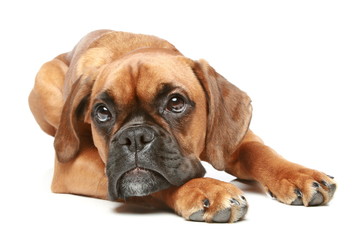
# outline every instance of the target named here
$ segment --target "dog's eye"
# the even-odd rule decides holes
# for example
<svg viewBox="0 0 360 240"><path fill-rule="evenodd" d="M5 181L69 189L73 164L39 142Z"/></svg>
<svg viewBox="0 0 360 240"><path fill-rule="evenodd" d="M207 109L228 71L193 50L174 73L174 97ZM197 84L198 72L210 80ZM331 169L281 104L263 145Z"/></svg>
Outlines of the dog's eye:
<svg viewBox="0 0 360 240"><path fill-rule="evenodd" d="M109 121L112 117L112 115L108 108L104 105L101 105L97 107L95 111L95 116L98 121L103 123Z"/></svg>
<svg viewBox="0 0 360 240"><path fill-rule="evenodd" d="M174 95L176 96L171 96L169 100L168 101L166 108L167 111L170 111L174 113L180 113L184 111L186 107L185 101L184 98L178 95Z"/></svg>

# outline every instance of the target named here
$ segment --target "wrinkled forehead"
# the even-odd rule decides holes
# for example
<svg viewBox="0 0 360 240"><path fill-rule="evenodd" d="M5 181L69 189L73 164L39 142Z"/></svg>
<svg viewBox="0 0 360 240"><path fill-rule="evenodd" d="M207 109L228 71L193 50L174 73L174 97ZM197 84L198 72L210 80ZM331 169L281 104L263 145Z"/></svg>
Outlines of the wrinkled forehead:
<svg viewBox="0 0 360 240"><path fill-rule="evenodd" d="M173 91L178 91L183 92L192 99L200 98L199 94L202 94L202 88L191 68L186 62L182 56L175 56L164 54L147 53L145 54L136 54L114 62L105 67L98 77L93 90L93 98L105 92L110 93L116 102L127 105L131 104L135 101L147 102L149 103L153 101L154 97L163 94L169 94Z"/></svg>

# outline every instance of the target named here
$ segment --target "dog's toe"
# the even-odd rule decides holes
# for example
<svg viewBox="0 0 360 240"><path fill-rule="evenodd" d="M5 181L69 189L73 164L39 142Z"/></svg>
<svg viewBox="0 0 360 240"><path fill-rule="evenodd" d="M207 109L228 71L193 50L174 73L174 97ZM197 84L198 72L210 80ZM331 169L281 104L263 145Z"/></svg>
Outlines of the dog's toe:
<svg viewBox="0 0 360 240"><path fill-rule="evenodd" d="M323 196L320 192L316 192L313 196L309 203L309 206L316 206L320 205L324 202L324 198Z"/></svg>
<svg viewBox="0 0 360 240"><path fill-rule="evenodd" d="M208 205L204 204L204 208L195 212L190 215L188 219L192 221L196 221L203 222L203 221L210 222L223 223L234 222L238 221L245 216L246 212L247 214L248 205L245 198L241 196L239 199L232 198L225 203L219 203L215 201L214 203L210 205L210 201ZM222 208L218 207L223 205L227 207Z"/></svg>
<svg viewBox="0 0 360 240"><path fill-rule="evenodd" d="M226 223L230 223L238 221L244 217L247 212L248 206L247 202L240 189L232 184L223 182L217 180L203 179L196 179L187 183L182 187L190 187L188 192L186 188L180 189L185 191L180 191L178 194L179 203L175 208L178 213L187 219L191 221ZM203 181L211 183L205 185Z"/></svg>
<svg viewBox="0 0 360 240"><path fill-rule="evenodd" d="M332 177L311 169L302 169L298 172L295 172L287 175L288 177L283 179L272 186L266 187L271 196L281 202L292 205L317 206L327 204L333 197L336 190L336 184Z"/></svg>
<svg viewBox="0 0 360 240"><path fill-rule="evenodd" d="M239 221L247 212L248 206L245 198L242 196L241 200L237 200L234 198L230 199L230 207L221 210L217 212L214 216L212 220L214 222L220 223L233 222Z"/></svg>
<svg viewBox="0 0 360 240"><path fill-rule="evenodd" d="M198 211L197 211L189 216L189 220L194 221L203 222L204 220L204 211L203 209Z"/></svg>
<svg viewBox="0 0 360 240"><path fill-rule="evenodd" d="M227 222L229 221L231 214L231 208L228 208L221 210L216 213L212 220L214 222L222 223Z"/></svg>
<svg viewBox="0 0 360 240"><path fill-rule="evenodd" d="M298 189L295 189L295 193L297 196L297 198L290 204L293 205L303 205L302 196L303 196L302 192Z"/></svg>

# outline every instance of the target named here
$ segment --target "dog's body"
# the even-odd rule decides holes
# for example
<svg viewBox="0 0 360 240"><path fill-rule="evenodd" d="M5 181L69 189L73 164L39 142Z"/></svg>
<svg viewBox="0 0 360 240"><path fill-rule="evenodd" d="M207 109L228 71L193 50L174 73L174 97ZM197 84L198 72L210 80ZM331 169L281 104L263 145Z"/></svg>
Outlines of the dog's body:
<svg viewBox="0 0 360 240"><path fill-rule="evenodd" d="M73 51L60 55L41 67L29 98L30 107L41 128L47 133L55 137L56 159L52 190L58 193L71 193L113 200L138 198L146 201L151 198L161 201L187 219L199 221L234 222L243 217L247 209L247 203L240 190L231 184L204 177L205 171L199 159L209 162L217 169L224 170L238 178L259 181L271 195L283 203L308 206L325 204L331 200L336 188L332 178L324 174L287 161L266 145L248 128L251 117L250 97L231 84L204 61L193 61L185 57L171 44L157 37L104 30L99 30L89 34L80 41Z"/></svg>

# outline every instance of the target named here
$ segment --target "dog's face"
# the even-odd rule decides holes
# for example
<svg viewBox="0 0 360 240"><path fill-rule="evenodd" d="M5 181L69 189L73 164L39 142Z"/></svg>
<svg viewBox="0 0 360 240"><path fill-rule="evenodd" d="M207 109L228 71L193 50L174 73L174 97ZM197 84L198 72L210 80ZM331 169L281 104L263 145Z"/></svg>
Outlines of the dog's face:
<svg viewBox="0 0 360 240"><path fill-rule="evenodd" d="M100 72L94 85L89 108L91 109L91 124L94 143L106 165L106 171L109 182L109 195L111 199L124 198L131 196L142 196L168 187L172 185L178 186L195 177L202 177L205 171L200 163L199 158L205 143L207 113L205 95L199 82L189 66L184 61L182 57L163 54L156 52L140 52L114 62L105 67Z"/></svg>
<svg viewBox="0 0 360 240"><path fill-rule="evenodd" d="M74 159L91 132L92 141L106 166L109 198L114 200L134 196L144 196L171 186L179 186L193 178L202 177L205 171L200 163L200 159L208 161L219 169L225 168L224 159L231 157L246 131L250 120L251 112L250 100L247 95L228 82L204 62L195 62L177 54L173 54L165 50L140 50L104 65L99 68L94 77L83 77L73 85L72 91L65 102L58 131L55 138L55 147L59 161L66 162Z"/></svg>

